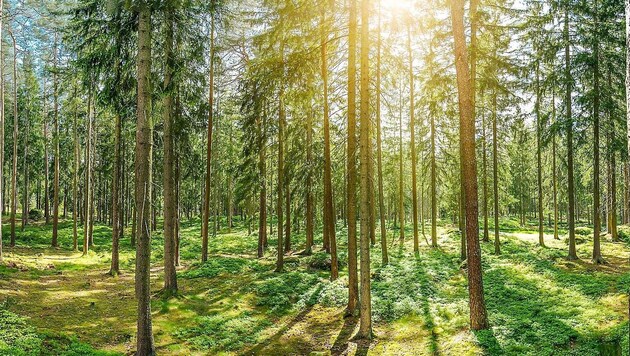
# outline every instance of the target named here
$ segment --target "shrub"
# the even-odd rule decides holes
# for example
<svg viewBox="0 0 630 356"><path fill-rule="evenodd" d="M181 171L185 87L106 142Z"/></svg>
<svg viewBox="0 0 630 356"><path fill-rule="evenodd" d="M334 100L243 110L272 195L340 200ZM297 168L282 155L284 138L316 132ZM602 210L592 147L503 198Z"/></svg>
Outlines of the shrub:
<svg viewBox="0 0 630 356"><path fill-rule="evenodd" d="M29 219L31 220L38 221L42 219L43 217L43 212L39 209L31 209L28 214Z"/></svg>
<svg viewBox="0 0 630 356"><path fill-rule="evenodd" d="M582 226L583 227L576 227L575 229L575 233L576 235L585 236L589 236L593 234L593 230L591 228Z"/></svg>

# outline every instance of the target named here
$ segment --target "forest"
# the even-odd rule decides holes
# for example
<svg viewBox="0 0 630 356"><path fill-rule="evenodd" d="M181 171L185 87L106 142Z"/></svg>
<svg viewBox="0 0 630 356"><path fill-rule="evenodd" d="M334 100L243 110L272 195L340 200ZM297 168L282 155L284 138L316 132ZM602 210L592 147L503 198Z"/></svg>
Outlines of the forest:
<svg viewBox="0 0 630 356"><path fill-rule="evenodd" d="M0 355L630 355L630 0L0 0Z"/></svg>

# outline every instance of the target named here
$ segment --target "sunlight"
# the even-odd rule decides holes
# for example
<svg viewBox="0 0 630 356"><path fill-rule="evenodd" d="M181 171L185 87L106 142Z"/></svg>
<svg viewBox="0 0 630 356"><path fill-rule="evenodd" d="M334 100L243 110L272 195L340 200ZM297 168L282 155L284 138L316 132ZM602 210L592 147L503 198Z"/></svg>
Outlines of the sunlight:
<svg viewBox="0 0 630 356"><path fill-rule="evenodd" d="M382 10L385 12L396 13L400 13L404 14L412 11L415 4L415 0L385 0L381 2Z"/></svg>

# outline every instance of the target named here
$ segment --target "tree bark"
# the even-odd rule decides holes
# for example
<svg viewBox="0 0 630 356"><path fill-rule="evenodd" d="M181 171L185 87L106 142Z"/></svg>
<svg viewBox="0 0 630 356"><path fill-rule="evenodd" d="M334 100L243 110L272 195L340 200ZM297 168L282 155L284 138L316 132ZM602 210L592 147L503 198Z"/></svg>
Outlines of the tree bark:
<svg viewBox="0 0 630 356"><path fill-rule="evenodd" d="M54 62L55 72L53 76L54 84L53 92L54 98L54 136L53 140L54 148L54 156L53 201L53 220L52 243L52 247L58 247L58 236L59 214L59 196L60 164L59 125L58 88L57 61L57 44L56 33L55 35L55 43L53 52L54 54Z"/></svg>
<svg viewBox="0 0 630 356"><path fill-rule="evenodd" d="M368 186L370 182L368 161L370 157L371 143L370 125L369 60L369 13L370 9L369 0L361 0L361 49L360 56L361 78L360 105L360 159L361 181L361 211L360 254L360 323L357 338L372 339L371 293L370 288L371 283L370 266L370 247L369 230L370 232Z"/></svg>
<svg viewBox="0 0 630 356"><path fill-rule="evenodd" d="M164 130L163 141L164 147L163 170L163 178L164 218L163 226L164 246L164 290L165 294L170 295L177 293L178 288L175 259L175 245L176 205L175 192L176 188L175 177L174 142L173 88L172 78L174 73L175 58L173 51L173 39L174 13L177 9L169 8L165 12L164 27L165 25L164 46L164 58L165 56L163 90L165 94L162 105Z"/></svg>
<svg viewBox="0 0 630 356"><path fill-rule="evenodd" d="M462 162L462 171L464 186L466 213L467 259L471 329L475 330L488 329L488 323L483 291L481 254L478 237L478 210L477 179L475 149L475 127L471 78L468 65L464 25L464 0L451 0L451 15L453 30L455 62L457 76L458 98L460 117L460 155Z"/></svg>
<svg viewBox="0 0 630 356"><path fill-rule="evenodd" d="M209 229L210 207L211 174L212 152L213 124L213 112L214 104L213 105L214 88L214 16L211 16L210 43L210 54L209 85L208 106L209 104L208 117L208 126L206 148L206 173L203 208L202 227L202 262L207 261L208 255L208 235Z"/></svg>
<svg viewBox="0 0 630 356"><path fill-rule="evenodd" d="M576 251L575 230L575 199L574 176L573 137L572 103L571 102L572 87L571 85L572 79L570 71L570 50L569 27L569 5L568 1L565 6L563 38L565 46L565 67L564 71L566 88L565 99L566 114L567 156L568 206L569 251L568 256L569 261L578 259Z"/></svg>
<svg viewBox="0 0 630 356"><path fill-rule="evenodd" d="M540 109L541 96L540 81L540 60L537 59L535 71L536 79L536 98L535 103L536 125L536 135L537 147L536 151L537 159L537 181L538 199L537 204L538 214L538 235L539 245L545 247L544 238L544 219L543 204L542 157L542 142L541 138L543 130Z"/></svg>
<svg viewBox="0 0 630 356"><path fill-rule="evenodd" d="M599 45L596 32L595 39L593 55L594 59L593 78L594 91L593 96L593 183L593 239L593 253L592 257L594 263L599 264L604 262L601 252L600 239L601 228L600 179L600 122L599 118L600 110L599 66ZM595 23L594 30L598 32L597 23L597 0L595 2Z"/></svg>
<svg viewBox="0 0 630 356"><path fill-rule="evenodd" d="M378 22L377 41L376 90L376 123L377 145L377 161L379 205L380 229L380 235L382 259L382 264L387 266L388 262L387 241L384 198L383 176L382 167L382 152L381 117L381 0L379 0Z"/></svg>
<svg viewBox="0 0 630 356"><path fill-rule="evenodd" d="M350 315L354 314L359 303L358 274L357 268L356 203L356 178L357 174L356 163L357 150L356 133L356 77L357 23L358 12L356 0L350 0L349 9L349 31L348 54L348 79L347 83L348 91L347 156L347 165L346 210L348 225L348 281L349 294L348 303L345 314ZM361 214L361 221L366 220L368 215ZM334 277L333 280L337 278L336 274ZM365 204L370 204L366 200ZM365 209L366 214L369 211Z"/></svg>
<svg viewBox="0 0 630 356"><path fill-rule="evenodd" d="M12 163L13 165L11 183L11 192L12 196L11 205L11 214L10 218L11 222L11 237L10 246L14 247L16 243L16 231L15 233L17 202L17 162L18 122L18 115L17 92L17 50L16 41L13 32L9 30L9 33L12 39L13 47L13 79L14 113L13 142L13 152ZM53 241L53 246L56 246L56 242Z"/></svg>
<svg viewBox="0 0 630 356"><path fill-rule="evenodd" d="M411 159L412 181L412 208L413 236L414 252L419 253L418 218L418 207L417 184L417 162L415 142L415 112L414 89L413 58L411 44L411 22L408 22L407 27L407 44L409 67L410 113L410 151ZM437 247L437 240L432 241L432 247Z"/></svg>
<svg viewBox="0 0 630 356"><path fill-rule="evenodd" d="M137 303L137 355L156 355L152 330L150 282L151 227L150 223L151 191L153 127L151 112L151 97L150 86L151 64L151 19L152 11L149 3L141 2L138 6L138 16L137 91L137 120L135 158L135 187L137 243L136 250L136 263L135 286Z"/></svg>

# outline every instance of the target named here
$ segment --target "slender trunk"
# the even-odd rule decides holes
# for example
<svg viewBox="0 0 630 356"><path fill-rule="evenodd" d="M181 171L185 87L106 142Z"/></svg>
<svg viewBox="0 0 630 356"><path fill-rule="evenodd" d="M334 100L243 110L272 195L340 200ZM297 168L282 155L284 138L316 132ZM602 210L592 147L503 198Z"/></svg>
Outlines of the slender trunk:
<svg viewBox="0 0 630 356"><path fill-rule="evenodd" d="M564 25L563 35L565 47L565 67L564 71L566 86L566 94L565 98L566 116L567 155L568 207L569 250L568 259L573 260L578 259L576 251L575 230L575 207L574 168L573 145L573 126L571 97L572 91L571 83L572 79L570 71L570 50L569 27L569 5L568 1L565 5Z"/></svg>
<svg viewBox="0 0 630 356"><path fill-rule="evenodd" d="M494 235L494 240L495 254L500 254L499 222L499 205L498 176L498 146L497 113L497 97L496 90L493 90L492 105L492 124L493 146L493 199Z"/></svg>
<svg viewBox="0 0 630 356"><path fill-rule="evenodd" d="M594 59L593 81L594 85L593 102L593 167L593 235L593 262L597 264L604 262L601 253L600 239L601 227L600 195L601 197L600 186L600 127L599 129L600 122L599 118L600 104L599 73L599 45L596 33L593 53ZM597 31L597 1L595 1L595 23L594 30Z"/></svg>
<svg viewBox="0 0 630 356"><path fill-rule="evenodd" d="M143 2L138 5L138 22L137 85L137 116L135 162L135 176L136 223L137 233L135 286L137 303L137 355L156 355L152 331L150 281L150 257L151 251L150 242L151 238L150 223L152 159L153 127L151 112L150 78L151 68L151 9L148 4Z"/></svg>
<svg viewBox="0 0 630 356"><path fill-rule="evenodd" d="M411 24L409 21L407 28L407 43L409 67L410 99L410 151L411 159L412 181L412 208L413 236L414 252L419 253L418 220L418 208L417 185L417 161L415 143L415 118L414 87L413 61L411 45ZM432 247L437 247L437 240L432 242Z"/></svg>
<svg viewBox="0 0 630 356"><path fill-rule="evenodd" d="M291 248L291 223L292 225L291 216L291 195L290 184L291 180L289 174L285 168L285 195L284 193L285 201L285 211L286 215L285 222L284 252L286 253L290 252ZM289 153L289 148L288 139L285 138L285 153L288 157ZM285 133L287 132L285 129Z"/></svg>
<svg viewBox="0 0 630 356"><path fill-rule="evenodd" d="M609 159L610 185L610 219L609 230L611 235L612 241L617 242L619 241L616 210L617 203L616 170L616 156L614 148L610 146ZM612 111L613 103L609 103L608 108L608 117L610 122L610 126L608 130L609 141L612 143L616 129ZM607 79L609 88L612 88L612 79L610 63L608 67Z"/></svg>
<svg viewBox="0 0 630 356"><path fill-rule="evenodd" d="M545 247L544 238L544 223L543 200L543 192L542 187L543 183L542 178L542 147L541 138L543 130L540 109L541 96L540 83L540 61L537 60L535 72L536 72L536 99L535 104L536 124L537 154L537 177L538 199L537 205L538 211L538 233L539 245Z"/></svg>
<svg viewBox="0 0 630 356"><path fill-rule="evenodd" d="M282 272L283 268L283 249L284 245L283 240L283 206L284 200L283 196L285 180L284 157L284 141L286 122L286 114L284 104L284 83L280 83L279 102L279 109L278 118L279 122L278 135L278 147L277 182L277 232L278 236L277 241L277 253L276 272ZM281 42L280 48L282 65L282 75L284 75L284 42Z"/></svg>
<svg viewBox="0 0 630 356"><path fill-rule="evenodd" d="M346 316L355 313L359 300L358 277L357 265L356 196L356 178L357 174L356 163L357 150L356 133L356 73L357 25L357 0L350 0L349 9L348 75L348 79L347 83L348 89L348 105L347 154L347 167L346 210L348 225L348 276L349 280L348 284L349 292L348 304L346 310ZM368 216L361 214L361 222ZM334 278L331 276L333 280L337 278L336 271Z"/></svg>
<svg viewBox="0 0 630 356"><path fill-rule="evenodd" d="M78 213L78 181L79 159L79 154L78 127L77 123L78 117L78 107L76 106L72 109L74 110L73 117L73 135L74 145L73 174L73 250L76 251L78 250L78 229L77 225ZM75 82L74 95L75 100L77 96L76 84Z"/></svg>
<svg viewBox="0 0 630 356"><path fill-rule="evenodd" d="M377 159L378 181L379 206L381 250L382 254L382 264L384 265L388 264L387 240L385 215L384 194L382 164L381 110L381 30L381 0L379 0L378 22L377 41L377 57L376 80L376 123L377 145Z"/></svg>
<svg viewBox="0 0 630 356"><path fill-rule="evenodd" d="M266 197L267 191L266 187L267 183L266 178L266 123L265 116L263 113L262 118L257 118L259 129L259 157L258 168L260 176L259 184L260 184L259 222L258 243L258 258L263 258L264 254L267 231L267 206Z"/></svg>
<svg viewBox="0 0 630 356"><path fill-rule="evenodd" d="M10 218L11 224L11 239L10 246L14 247L16 243L16 234L15 230L16 226L17 194L17 155L18 133L18 115L17 92L17 50L16 41L13 32L9 31L13 44L13 77L14 115L13 122L14 120L13 135L13 154L12 161L13 165L11 183L11 192L12 196L11 205L11 214Z"/></svg>
<svg viewBox="0 0 630 356"><path fill-rule="evenodd" d="M0 150L0 263L3 263L3 242L2 219L4 211L4 154L5 132L4 127L5 123L4 108L4 66L4 51L1 45L0 48L0 145L3 149ZM2 38L3 19L4 9L4 0L0 0L0 38Z"/></svg>
<svg viewBox="0 0 630 356"><path fill-rule="evenodd" d="M399 242L401 246L404 244L405 234L404 228L405 229L404 194L404 182L403 178L404 174L403 169L403 138L402 131L403 133L402 113L402 82L401 80L400 101L399 124L399 180L399 193L398 191L399 199L399 207L398 211L399 227Z"/></svg>
<svg viewBox="0 0 630 356"><path fill-rule="evenodd" d="M163 51L165 56L163 90L165 94L162 105L163 115L164 132L163 139L164 143L163 176L164 219L163 224L164 234L164 292L167 294L174 294L178 291L175 257L175 239L176 211L175 188L174 134L173 95L173 88L172 77L174 72L175 58L173 51L173 29L175 20L173 13L176 9L171 8L165 11L164 27L165 31L164 38L164 47Z"/></svg>
<svg viewBox="0 0 630 356"><path fill-rule="evenodd" d="M475 149L475 126L472 93L474 89L471 84L471 78L467 60L467 53L465 40L464 19L464 0L451 0L451 8L454 42L455 62L457 77L460 119L460 153L464 186L466 212L467 262L471 329L475 330L488 329L488 323L483 291L481 254L478 237L478 210L477 179Z"/></svg>
<svg viewBox="0 0 630 356"><path fill-rule="evenodd" d="M485 110L482 114L482 163L483 175L482 179L483 185L483 242L489 242L488 210L488 190L487 167L488 167L487 160L487 147L486 124L486 117ZM483 101L484 97L482 96L481 100Z"/></svg>
<svg viewBox="0 0 630 356"><path fill-rule="evenodd" d="M88 98L88 112L86 138L85 161L85 181L83 195L84 232L83 247L83 255L87 255L89 250L90 243L89 242L89 229L91 221L90 207L92 203L90 198L92 186L91 167L92 163L91 156L92 132L92 122L94 114L93 83L90 83L90 86Z"/></svg>
<svg viewBox="0 0 630 356"><path fill-rule="evenodd" d="M314 219L313 196L312 188L313 182L313 166L312 143L312 132L313 112L311 111L307 115L306 132L306 163L307 167L306 188L306 239L305 254L311 254L314 235Z"/></svg>
<svg viewBox="0 0 630 356"><path fill-rule="evenodd" d="M28 117L30 115L25 115L25 121L24 144L23 159L24 181L23 201L22 208L21 229L23 232L28 222L29 202L29 166L27 161L28 153L30 121Z"/></svg>
<svg viewBox="0 0 630 356"><path fill-rule="evenodd" d="M436 150L436 138L435 115L432 113L430 113L431 145L431 160L430 164L431 176L431 240L434 247L437 246L437 177Z"/></svg>
<svg viewBox="0 0 630 356"><path fill-rule="evenodd" d="M323 243L325 251L330 252L330 241L336 241L335 222L335 214L333 204L331 161L330 136L330 125L328 95L328 75L327 52L327 41L328 35L326 28L326 7L324 6L321 11L320 38L321 36L321 73L323 85L323 120L324 142L324 190L323 213L323 236L324 240Z"/></svg>
<svg viewBox="0 0 630 356"><path fill-rule="evenodd" d="M558 227L558 213L557 190L557 166L556 159L557 161L556 146L556 137L557 136L553 135L552 140L552 175L553 197L553 202L554 220L553 224L554 234L554 239L559 240ZM552 94L552 124L555 124L556 119L555 98L555 89Z"/></svg>
<svg viewBox="0 0 630 356"><path fill-rule="evenodd" d="M202 263L208 260L208 239L210 211L210 200L211 178L212 149L213 127L214 76L214 16L211 16L210 53L209 86L208 105L209 105L208 116L208 126L206 148L206 174L204 195L202 225Z"/></svg>
<svg viewBox="0 0 630 356"><path fill-rule="evenodd" d="M56 69L53 77L54 83L53 93L54 97L54 136L53 140L54 148L54 174L53 183L54 187L53 196L53 220L52 243L53 248L58 246L58 235L59 213L59 202L60 160L59 127L58 88L58 77ZM54 60L54 66L57 67L57 36L55 33Z"/></svg>
<svg viewBox="0 0 630 356"><path fill-rule="evenodd" d="M361 0L361 47L360 58L361 80L360 103L360 137L361 211L360 254L360 323L357 338L372 338L371 295L370 286L371 282L370 267L370 246L369 233L370 225L369 218L369 207L368 186L370 179L368 161L370 157L371 145L370 123L369 62L369 0Z"/></svg>

